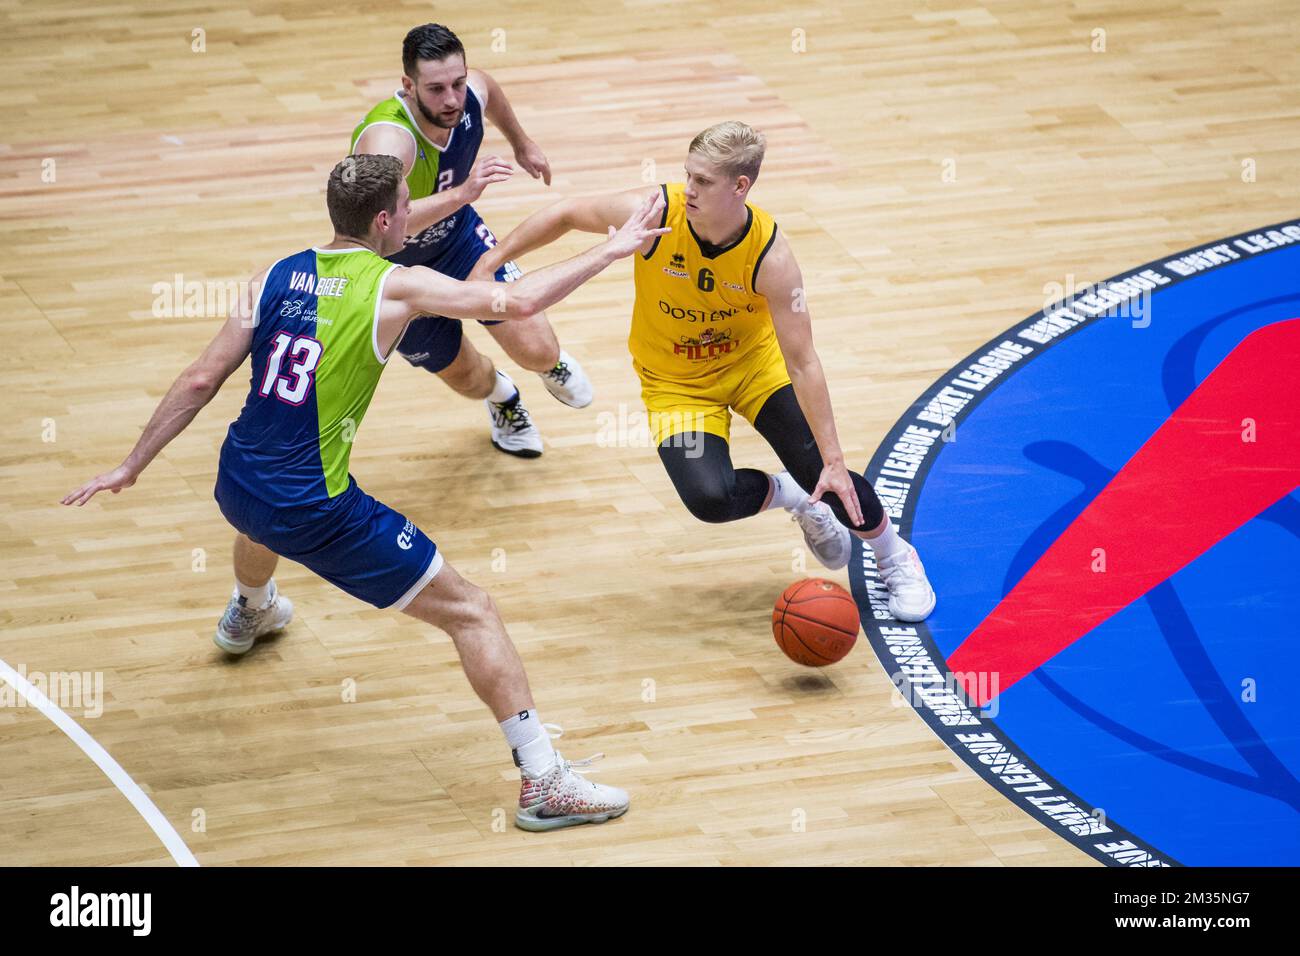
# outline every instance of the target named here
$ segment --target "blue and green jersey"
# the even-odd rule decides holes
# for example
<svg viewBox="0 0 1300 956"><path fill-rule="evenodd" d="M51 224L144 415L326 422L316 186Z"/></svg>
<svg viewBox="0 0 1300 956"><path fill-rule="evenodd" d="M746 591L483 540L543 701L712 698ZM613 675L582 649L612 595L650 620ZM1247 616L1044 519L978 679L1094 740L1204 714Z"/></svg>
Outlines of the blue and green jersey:
<svg viewBox="0 0 1300 956"><path fill-rule="evenodd" d="M411 200L417 200L460 185L467 179L478 154L484 136L482 104L471 88L466 90L464 110L459 123L451 130L445 146L439 146L427 138L416 122L413 105L400 90L371 109L353 131L351 141L352 152L363 133L372 126L383 125L401 128L411 137L415 148L415 161L406 178ZM482 223L471 207L466 207L425 228L418 236L408 238L406 252L432 258L442 249L473 238L473 229Z"/></svg>
<svg viewBox="0 0 1300 956"><path fill-rule="evenodd" d="M266 275L255 309L250 391L238 419L231 425L220 455L223 475L257 498L276 507L290 507L331 499L348 489L351 444L368 407L387 359L378 348L377 324L384 280L396 266L364 248L336 250L308 249L277 262Z"/></svg>

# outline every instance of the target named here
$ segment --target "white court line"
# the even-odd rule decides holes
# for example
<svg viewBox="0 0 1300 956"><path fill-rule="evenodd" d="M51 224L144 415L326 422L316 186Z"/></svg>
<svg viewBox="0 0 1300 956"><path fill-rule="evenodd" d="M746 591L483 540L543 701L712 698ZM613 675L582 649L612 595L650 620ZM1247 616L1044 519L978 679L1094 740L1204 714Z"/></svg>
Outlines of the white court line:
<svg viewBox="0 0 1300 956"><path fill-rule="evenodd" d="M0 678L11 684L17 692L61 729L105 774L136 809L162 842L178 865L196 867L199 863L169 822L148 797L107 751L92 738L83 728L2 659L0 662Z"/></svg>

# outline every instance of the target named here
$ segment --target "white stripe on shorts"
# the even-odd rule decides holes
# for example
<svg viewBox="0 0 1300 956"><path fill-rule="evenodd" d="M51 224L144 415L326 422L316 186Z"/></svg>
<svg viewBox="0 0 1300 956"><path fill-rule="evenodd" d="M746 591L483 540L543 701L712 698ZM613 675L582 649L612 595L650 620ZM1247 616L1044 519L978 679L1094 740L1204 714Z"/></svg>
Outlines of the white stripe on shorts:
<svg viewBox="0 0 1300 956"><path fill-rule="evenodd" d="M418 594L440 571L444 563L443 555L439 549L434 555L425 571L417 582L401 597L393 604L389 606L391 610L402 611L411 603Z"/></svg>

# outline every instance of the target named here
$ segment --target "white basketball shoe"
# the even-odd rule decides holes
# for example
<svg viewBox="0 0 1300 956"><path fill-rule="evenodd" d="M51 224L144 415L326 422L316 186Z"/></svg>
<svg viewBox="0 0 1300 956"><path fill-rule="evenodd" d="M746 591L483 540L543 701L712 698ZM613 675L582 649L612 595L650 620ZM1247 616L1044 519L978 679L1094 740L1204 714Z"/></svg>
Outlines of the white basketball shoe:
<svg viewBox="0 0 1300 956"><path fill-rule="evenodd" d="M547 372L538 373L548 391L559 401L574 408L584 408L591 404L594 394L591 382L578 362L565 351L561 349L558 363Z"/></svg>
<svg viewBox="0 0 1300 956"><path fill-rule="evenodd" d="M789 510L803 532L806 544L822 565L831 571L847 567L852 551L850 530L840 523L829 506L823 501L810 503L806 495L800 504Z"/></svg>
<svg viewBox="0 0 1300 956"><path fill-rule="evenodd" d="M889 591L888 608L895 619L906 622L919 622L925 620L933 611L937 602L937 597L928 580L916 549L908 543L907 548L877 562L880 578Z"/></svg>
<svg viewBox="0 0 1300 956"><path fill-rule="evenodd" d="M520 392L516 387L514 396L504 402L493 402L489 399L484 400L491 419L491 439L493 446L505 453L523 458L539 458L543 451L543 442L540 433L532 423L529 412L522 404Z"/></svg>
<svg viewBox="0 0 1300 956"><path fill-rule="evenodd" d="M579 762L567 762L557 751L554 765L544 774L533 777L522 771L521 789L515 825L527 831L545 831L589 823L602 823L625 814L629 807L629 795L621 789L591 782L577 768L584 768L603 755L598 754Z"/></svg>
<svg viewBox="0 0 1300 956"><path fill-rule="evenodd" d="M214 643L228 653L239 655L248 652L259 637L281 630L291 621L294 607L287 597L282 596L272 583L272 596L263 608L249 608L235 589L225 611L216 628Z"/></svg>

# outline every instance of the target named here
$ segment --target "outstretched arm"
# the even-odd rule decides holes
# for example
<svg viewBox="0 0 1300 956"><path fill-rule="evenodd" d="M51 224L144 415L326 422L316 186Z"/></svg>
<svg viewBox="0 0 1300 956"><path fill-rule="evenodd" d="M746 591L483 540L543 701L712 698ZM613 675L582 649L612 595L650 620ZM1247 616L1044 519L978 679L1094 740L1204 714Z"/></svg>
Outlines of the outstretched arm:
<svg viewBox="0 0 1300 956"><path fill-rule="evenodd" d="M157 407L133 449L118 467L89 481L62 499L64 505L83 505L100 491L109 490L115 494L133 485L140 474L165 446L185 429L205 405L209 403L229 376L241 365L249 353L253 336L253 305L260 293L264 270L249 284L248 291L202 354L179 375Z"/></svg>
<svg viewBox="0 0 1300 956"><path fill-rule="evenodd" d="M800 270L783 233L778 235L767 256L763 258L754 289L767 299L778 340L797 399L816 440L823 462L823 470L810 499L817 502L828 490L838 496L855 525L861 525L863 518L859 500L845 465L835 426L831 402L823 368L813 344L811 324Z"/></svg>
<svg viewBox="0 0 1300 956"><path fill-rule="evenodd" d="M470 279L491 280L501 264L521 257L528 252L549 244L571 230L603 234L624 221L651 197L658 197L659 215L663 213L662 190L657 186L616 193L566 199L540 210L526 219L509 234L481 256L470 275Z"/></svg>
<svg viewBox="0 0 1300 956"><path fill-rule="evenodd" d="M395 270L386 284L380 318L379 347L387 355L412 315L429 314L466 319L523 319L547 309L617 259L630 255L670 229L657 227L662 215L662 196L648 194L617 231L609 226L607 240L572 258L529 273L513 283L455 280L421 266Z"/></svg>

